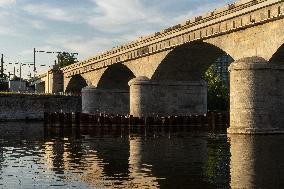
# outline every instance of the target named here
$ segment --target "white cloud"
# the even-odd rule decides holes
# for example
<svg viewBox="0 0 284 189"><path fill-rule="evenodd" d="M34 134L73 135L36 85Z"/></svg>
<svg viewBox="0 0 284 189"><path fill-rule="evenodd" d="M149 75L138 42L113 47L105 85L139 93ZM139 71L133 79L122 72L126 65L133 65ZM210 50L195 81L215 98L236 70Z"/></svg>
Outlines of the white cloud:
<svg viewBox="0 0 284 189"><path fill-rule="evenodd" d="M10 6L16 3L16 0L0 0L0 7L5 7Z"/></svg>
<svg viewBox="0 0 284 189"><path fill-rule="evenodd" d="M96 30L102 32L106 35L116 35L118 36L123 35L128 40L132 40L140 36L144 35L148 35L152 33L183 22L193 17L198 15L203 14L214 9L214 8L223 6L228 0L217 1L209 1L205 0L205 2L195 2L195 4L203 4L194 9L189 9L189 11L178 11L179 4L175 3L177 11L175 12L170 10L166 11L160 9L159 4L154 4L150 6L145 5L142 0L97 0L91 0L95 6L93 14L87 16L87 23L92 26ZM171 4L175 4L172 1ZM122 41L124 43L128 41Z"/></svg>
<svg viewBox="0 0 284 189"><path fill-rule="evenodd" d="M104 27L109 26L115 26L132 23L138 20L142 20L146 18L146 12L142 12L144 7L140 4L138 0L126 0L122 1L112 0L104 1L106 0L95 0L94 2L96 6L97 7L93 10L99 15L95 15L97 16L91 18L89 22L91 25L98 26L103 25Z"/></svg>
<svg viewBox="0 0 284 189"><path fill-rule="evenodd" d="M58 49L59 51L59 49L70 52L74 52L79 53L79 56L83 58L86 58L92 56L96 51L97 44L96 40L92 39L87 39L83 37L79 36L72 36L54 35L56 36L52 36L46 39L45 43Z"/></svg>
<svg viewBox="0 0 284 189"><path fill-rule="evenodd" d="M146 8L139 0L122 0L124 1L110 0L107 1L103 0L93 0L95 5L94 12L95 16L90 15L87 20L89 24L98 30L105 32L112 33L118 33L140 29L141 30L148 28L143 27L147 24L156 24L161 25L162 19L160 15L156 13L156 11L150 8ZM141 27L137 29L137 25L140 25Z"/></svg>
<svg viewBox="0 0 284 189"><path fill-rule="evenodd" d="M223 5L225 0L219 1L218 3L205 0L205 1L200 8L189 10L191 11L185 12L175 13L175 15L169 14L170 11L163 11L159 10L159 5L155 4L152 6L145 6L142 0L88 0L93 3L87 8L77 7L77 8L55 7L57 5L46 4L48 3L38 4L30 4L23 7L23 10L27 11L30 14L40 18L44 18L55 21L60 21L78 24L86 24L92 27L96 31L98 31L106 35L126 35L138 37L142 35L147 35L151 33L179 23L199 14L200 14L213 9L210 7L217 7ZM32 23L32 26L39 29L43 26L38 23Z"/></svg>
<svg viewBox="0 0 284 189"><path fill-rule="evenodd" d="M36 5L30 4L23 7L23 10L27 11L29 14L37 16L44 18L47 18L51 20L69 22L75 22L77 19L78 21L78 15L74 15L76 14L70 12L66 9L55 7L53 7L47 4L38 4Z"/></svg>
<svg viewBox="0 0 284 189"><path fill-rule="evenodd" d="M12 13L6 10L2 10L2 12L0 9L0 35L13 36L18 35L14 28L12 23L10 19L9 18L13 17Z"/></svg>
<svg viewBox="0 0 284 189"><path fill-rule="evenodd" d="M48 28L47 27L45 23L39 20L28 20L28 21L33 28L41 30L44 29Z"/></svg>

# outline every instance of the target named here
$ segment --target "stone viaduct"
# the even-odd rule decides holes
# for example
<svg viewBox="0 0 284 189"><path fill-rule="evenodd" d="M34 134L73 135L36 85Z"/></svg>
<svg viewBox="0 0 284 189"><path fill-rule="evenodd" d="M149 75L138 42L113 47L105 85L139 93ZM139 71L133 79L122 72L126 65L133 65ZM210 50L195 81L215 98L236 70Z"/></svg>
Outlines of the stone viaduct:
<svg viewBox="0 0 284 189"><path fill-rule="evenodd" d="M64 76L64 91L69 92L80 92L82 88L83 106L83 111L90 112L103 111L113 113L129 113L135 116L164 115L183 115L193 113L207 113L207 85L201 77L205 70L219 57L224 54L231 56L235 62L230 65L230 126L229 133L269 133L282 132L284 128L281 124L284 120L284 59L284 0L243 0L189 20L183 23L145 37L141 37L136 40L97 55L85 61L71 65L62 69Z"/></svg>
<svg viewBox="0 0 284 189"><path fill-rule="evenodd" d="M34 78L30 81L30 86L34 86L35 90L35 92L40 93L58 94L62 92L63 92L63 75L58 65L54 65L53 67L46 72L41 74Z"/></svg>

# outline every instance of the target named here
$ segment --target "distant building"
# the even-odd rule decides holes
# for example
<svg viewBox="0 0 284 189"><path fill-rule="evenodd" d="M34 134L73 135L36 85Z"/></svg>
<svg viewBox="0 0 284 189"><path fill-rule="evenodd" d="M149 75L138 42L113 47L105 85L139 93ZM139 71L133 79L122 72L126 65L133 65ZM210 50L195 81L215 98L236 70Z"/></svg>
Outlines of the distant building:
<svg viewBox="0 0 284 189"><path fill-rule="evenodd" d="M227 87L229 87L229 75L228 68L230 64L234 61L233 58L226 54L223 55L215 61L213 65L214 65L214 69L220 76L222 80Z"/></svg>
<svg viewBox="0 0 284 189"><path fill-rule="evenodd" d="M9 91L12 92L26 92L27 90L27 82L25 80L18 78L20 77L14 76L13 78L9 80Z"/></svg>

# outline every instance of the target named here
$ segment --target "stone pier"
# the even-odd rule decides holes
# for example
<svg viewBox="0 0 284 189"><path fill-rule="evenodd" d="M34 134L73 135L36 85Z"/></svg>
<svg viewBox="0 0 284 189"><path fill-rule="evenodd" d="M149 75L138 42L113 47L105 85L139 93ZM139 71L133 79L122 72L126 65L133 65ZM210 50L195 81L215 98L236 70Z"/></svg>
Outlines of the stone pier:
<svg viewBox="0 0 284 189"><path fill-rule="evenodd" d="M111 89L99 89L95 87L89 86L82 89L82 112L85 113L93 113L102 112L114 114L122 114L124 115L129 114L129 91L127 90Z"/></svg>
<svg viewBox="0 0 284 189"><path fill-rule="evenodd" d="M130 114L136 117L150 116L157 115L161 116L178 115L199 114L203 114L207 112L207 85L205 81L162 81L151 81L146 77L142 76L133 79L129 82L130 90Z"/></svg>
<svg viewBox="0 0 284 189"><path fill-rule="evenodd" d="M284 127L282 124L284 120L284 110L282 99L284 95L284 79L282 79L284 74L284 67L278 64L268 63L265 59L258 57L251 57L242 59L235 62L229 67L230 73L230 128L228 129L228 133L235 134L258 134L279 133L283 133Z"/></svg>

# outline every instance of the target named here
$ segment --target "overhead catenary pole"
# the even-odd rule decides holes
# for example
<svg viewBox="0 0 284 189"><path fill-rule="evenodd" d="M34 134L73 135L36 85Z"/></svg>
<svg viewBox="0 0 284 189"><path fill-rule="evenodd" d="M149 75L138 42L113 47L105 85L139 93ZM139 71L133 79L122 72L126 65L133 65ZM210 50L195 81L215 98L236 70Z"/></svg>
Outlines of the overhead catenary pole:
<svg viewBox="0 0 284 189"><path fill-rule="evenodd" d="M35 57L36 49L34 47L34 63L33 61L34 68L33 72L34 70L34 76L35 78L36 68L36 58Z"/></svg>
<svg viewBox="0 0 284 189"><path fill-rule="evenodd" d="M4 56L2 53L1 58L1 70L0 73L1 71L0 76L2 79L4 76Z"/></svg>
<svg viewBox="0 0 284 189"><path fill-rule="evenodd" d="M22 63L20 63L20 70L19 68L20 74L19 72L20 78L20 82L21 80L22 74L21 70L22 72L21 67L22 69Z"/></svg>

